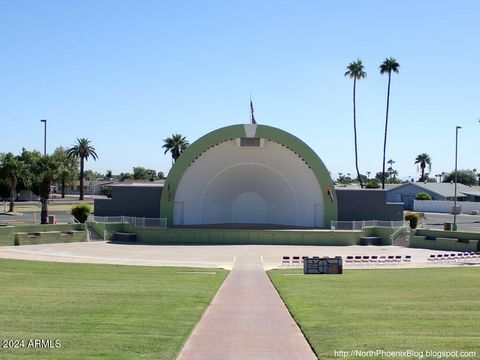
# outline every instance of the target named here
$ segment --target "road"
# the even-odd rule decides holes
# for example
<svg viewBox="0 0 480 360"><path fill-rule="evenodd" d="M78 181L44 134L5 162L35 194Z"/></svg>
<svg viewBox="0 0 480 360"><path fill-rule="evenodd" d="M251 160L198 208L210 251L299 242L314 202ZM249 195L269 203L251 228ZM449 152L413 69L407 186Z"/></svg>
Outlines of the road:
<svg viewBox="0 0 480 360"><path fill-rule="evenodd" d="M424 217L423 222L427 228L434 229L443 229L445 223L453 223L453 214L437 213L424 213ZM457 215L457 220L458 230L467 231L471 231L480 232L480 215L459 214L461 215Z"/></svg>

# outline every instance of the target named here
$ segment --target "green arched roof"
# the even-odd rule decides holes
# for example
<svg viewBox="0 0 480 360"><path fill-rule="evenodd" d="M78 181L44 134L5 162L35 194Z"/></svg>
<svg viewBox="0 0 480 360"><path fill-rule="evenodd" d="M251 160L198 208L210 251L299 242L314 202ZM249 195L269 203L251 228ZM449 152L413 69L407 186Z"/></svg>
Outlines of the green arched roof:
<svg viewBox="0 0 480 360"><path fill-rule="evenodd" d="M168 219L168 225L173 225L173 215L175 194L182 177L189 166L203 153L209 149L223 142L233 139L247 137L245 130L245 125L240 124L229 126L215 130L203 136L189 146L182 154L171 169L166 180L161 197L160 210L160 216ZM338 214L338 205L333 182L326 167L316 153L306 144L301 140L293 135L280 129L265 125L256 125L256 130L255 137L270 140L278 143L288 148L299 156L312 170L323 192L324 206L324 222L325 226L329 226L331 220L337 220ZM331 190L333 198L333 202L329 197L327 188Z"/></svg>

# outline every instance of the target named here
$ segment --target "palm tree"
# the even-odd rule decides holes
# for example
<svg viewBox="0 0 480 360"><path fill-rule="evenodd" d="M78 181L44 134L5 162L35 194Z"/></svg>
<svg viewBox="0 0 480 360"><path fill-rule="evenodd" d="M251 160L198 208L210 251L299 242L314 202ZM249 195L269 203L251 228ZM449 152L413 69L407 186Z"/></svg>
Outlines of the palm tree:
<svg viewBox="0 0 480 360"><path fill-rule="evenodd" d="M389 177L391 180L392 176L392 175L395 170L393 168L393 164L396 162L392 159L388 159L390 160L387 162L389 165L389 169L388 167L387 172L389 173ZM382 178L384 178L384 172L382 172Z"/></svg>
<svg viewBox="0 0 480 360"><path fill-rule="evenodd" d="M41 210L41 224L48 224L48 203L50 195L51 190L51 186L53 182L58 176L60 164L54 156L46 155L39 159L33 168L36 176L35 192L40 196Z"/></svg>
<svg viewBox="0 0 480 360"><path fill-rule="evenodd" d="M79 164L78 159L76 159L69 157L63 147L58 147L54 152L53 156L58 163L59 167L55 181L60 183L61 189L61 197L65 199L65 189L68 184L73 184L78 178L78 170Z"/></svg>
<svg viewBox="0 0 480 360"><path fill-rule="evenodd" d="M189 143L186 139L186 137L185 137L180 134L172 134L172 137L164 139L164 145L161 147L165 149L164 155L165 154L169 151L171 152L172 160L172 164L174 164L184 150L188 147Z"/></svg>
<svg viewBox="0 0 480 360"><path fill-rule="evenodd" d="M7 180L9 186L10 194L9 212L14 212L15 196L18 185L23 185L21 186L26 187L29 182L28 170L26 165L16 156L11 153L7 153L2 157L1 161L0 172L5 180Z"/></svg>
<svg viewBox="0 0 480 360"><path fill-rule="evenodd" d="M398 73L400 64L392 57L386 59L379 67L381 75L388 73L387 99L386 112L385 128L384 135L383 158L382 169L382 189L386 188L385 187L385 162L386 154L387 134L388 128L389 106L390 94L391 76L392 72Z"/></svg>
<svg viewBox="0 0 480 360"><path fill-rule="evenodd" d="M425 169L428 165L429 172L431 169L431 159L429 155L425 153L424 153L417 155L417 156L415 160L415 164L418 164L417 170L418 172L418 166L421 170L421 176L419 181L425 181Z"/></svg>
<svg viewBox="0 0 480 360"><path fill-rule="evenodd" d="M361 60L357 58L357 61L352 62L347 66L347 70L344 75L353 78L353 117L354 131L355 153L355 161L357 174L357 178L360 184L361 188L363 188L363 184L360 175L358 164L358 155L357 140L356 117L356 81L365 78L367 74L364 70L364 66Z"/></svg>
<svg viewBox="0 0 480 360"><path fill-rule="evenodd" d="M79 200L84 200L84 191L83 187L84 181L84 161L87 160L91 156L95 161L98 157L95 148L91 144L90 140L83 138L77 138L77 143L70 148L66 151L67 156L73 159L80 159L80 195Z"/></svg>

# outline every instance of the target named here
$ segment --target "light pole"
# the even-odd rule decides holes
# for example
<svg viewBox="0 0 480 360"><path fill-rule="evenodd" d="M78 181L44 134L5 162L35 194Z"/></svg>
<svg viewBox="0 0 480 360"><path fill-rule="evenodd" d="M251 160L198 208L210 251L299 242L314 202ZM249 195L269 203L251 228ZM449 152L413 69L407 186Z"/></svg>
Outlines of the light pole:
<svg viewBox="0 0 480 360"><path fill-rule="evenodd" d="M453 231L457 231L456 217L457 215L457 169L458 149L458 130L462 128L460 126L456 126L456 134L455 155L455 177L454 198L454 220L452 229Z"/></svg>
<svg viewBox="0 0 480 360"><path fill-rule="evenodd" d="M46 145L47 129L47 120L45 119L43 119L40 121L44 123L44 156L46 156Z"/></svg>

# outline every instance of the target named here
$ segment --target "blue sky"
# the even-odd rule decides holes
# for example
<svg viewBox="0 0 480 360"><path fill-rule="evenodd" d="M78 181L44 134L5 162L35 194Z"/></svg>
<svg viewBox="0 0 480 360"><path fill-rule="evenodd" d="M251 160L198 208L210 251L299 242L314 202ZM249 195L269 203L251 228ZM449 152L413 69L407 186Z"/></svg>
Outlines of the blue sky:
<svg viewBox="0 0 480 360"><path fill-rule="evenodd" d="M193 141L210 131L226 125L249 122L249 93L253 96L256 118L259 123L281 128L301 138L315 150L335 177L340 172L354 174L352 102L352 81L343 76L349 62L360 58L366 66L367 78L359 82L357 93L360 171L374 174L381 169L387 76L379 75L378 66L387 57L394 56L401 65L400 74L393 76L387 158L393 158L401 177L418 176L414 160L417 154L427 152L433 159L432 175L453 169L454 161L455 126L460 124L459 168L480 168L478 153L479 122L480 44L478 26L480 2L476 1L278 1L64 1L0 1L0 121L2 125L0 152L20 152L22 147L41 150L43 146L43 128L40 119L48 118L48 152L59 146L69 147L77 137L88 137L97 149L99 160L87 162L87 168L103 172L110 168L116 173L130 171L134 165L168 172L171 162L161 148L164 138L178 132Z"/></svg>

